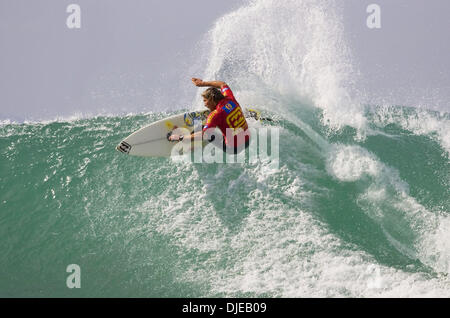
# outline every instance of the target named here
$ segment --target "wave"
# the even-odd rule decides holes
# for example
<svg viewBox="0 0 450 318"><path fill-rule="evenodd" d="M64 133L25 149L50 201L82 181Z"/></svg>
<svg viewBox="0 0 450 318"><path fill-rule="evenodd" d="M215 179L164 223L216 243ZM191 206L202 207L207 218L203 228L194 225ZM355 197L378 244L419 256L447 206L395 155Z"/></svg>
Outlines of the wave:
<svg viewBox="0 0 450 318"><path fill-rule="evenodd" d="M375 121L380 133L367 136L364 141L354 142L355 132L329 136L325 125L316 132L330 147L326 152L294 122L278 117L272 124L280 129L280 168L276 170L266 163L234 165L218 164L183 164L164 159L131 158L113 150L119 140L145 124L166 117L166 112L122 117L99 117L74 121L36 124L8 124L0 127L2 166L1 203L2 217L0 226L11 239L2 242L2 263L14 273L13 262L19 255L25 259L34 256L28 246L34 246L42 255L38 262L51 268L75 245L75 257L93 259L102 276L114 275L107 268L110 263L124 272L123 284L136 287L136 280L148 270L148 276L131 295L144 295L157 279L164 279L168 290L160 286L153 292L164 291L163 295L320 297L363 296L448 296L448 243L449 169L448 154L433 136L418 135L390 123L383 127ZM174 268L170 276L157 278L152 271L162 265ZM85 291L87 295L119 295L107 290L107 283L103 289ZM32 277L22 276L32 281L41 276L27 267ZM5 288L17 289L16 284L5 282ZM321 123L318 115L315 123L307 121L305 125ZM175 254L170 258L161 246ZM188 285L197 286L195 293Z"/></svg>

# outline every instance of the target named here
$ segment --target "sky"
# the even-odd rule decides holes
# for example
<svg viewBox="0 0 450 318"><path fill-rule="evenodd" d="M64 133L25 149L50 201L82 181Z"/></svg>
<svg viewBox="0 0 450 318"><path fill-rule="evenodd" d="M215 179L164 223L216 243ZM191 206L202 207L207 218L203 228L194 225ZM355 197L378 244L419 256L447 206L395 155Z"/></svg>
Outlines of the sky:
<svg viewBox="0 0 450 318"><path fill-rule="evenodd" d="M196 92L190 85L189 76L201 76L202 66L195 63L196 55L201 56L199 43L218 18L244 4L247 0L194 0L190 1L170 0L38 0L0 0L0 120L46 120L59 117L104 114L120 114L188 108ZM361 75L357 86L364 92L368 103L391 103L419 106L450 112L450 18L450 0L425 0L349 0L341 2L345 32L355 64ZM66 24L67 16L66 8L73 2L81 7L81 29L69 29ZM369 29L366 24L368 4L377 3L381 10L381 29Z"/></svg>

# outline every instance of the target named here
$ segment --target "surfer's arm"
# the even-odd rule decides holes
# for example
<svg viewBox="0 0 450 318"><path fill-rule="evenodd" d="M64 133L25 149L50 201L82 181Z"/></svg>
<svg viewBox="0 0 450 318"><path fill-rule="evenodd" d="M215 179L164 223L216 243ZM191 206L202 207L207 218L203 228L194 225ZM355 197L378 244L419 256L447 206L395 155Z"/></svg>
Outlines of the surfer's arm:
<svg viewBox="0 0 450 318"><path fill-rule="evenodd" d="M219 89L227 85L225 82L221 81L204 81L200 79L196 78L192 78L192 82L198 87L212 87L219 88Z"/></svg>

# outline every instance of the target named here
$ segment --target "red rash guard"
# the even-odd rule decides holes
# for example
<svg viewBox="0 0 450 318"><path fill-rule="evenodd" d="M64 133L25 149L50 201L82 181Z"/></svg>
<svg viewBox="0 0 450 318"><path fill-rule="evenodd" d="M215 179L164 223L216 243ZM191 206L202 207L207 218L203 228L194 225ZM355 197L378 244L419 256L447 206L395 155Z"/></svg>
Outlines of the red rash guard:
<svg viewBox="0 0 450 318"><path fill-rule="evenodd" d="M218 127L221 131L224 137L227 146L236 147L249 140L248 126L242 110L235 98L230 88L226 85L221 87L221 91L225 98L218 102L215 110L210 113L207 119L206 124L203 129L203 132L210 128ZM226 139L227 128L231 128L231 132L234 137L234 141L230 146L230 141ZM237 138L245 134L245 138Z"/></svg>

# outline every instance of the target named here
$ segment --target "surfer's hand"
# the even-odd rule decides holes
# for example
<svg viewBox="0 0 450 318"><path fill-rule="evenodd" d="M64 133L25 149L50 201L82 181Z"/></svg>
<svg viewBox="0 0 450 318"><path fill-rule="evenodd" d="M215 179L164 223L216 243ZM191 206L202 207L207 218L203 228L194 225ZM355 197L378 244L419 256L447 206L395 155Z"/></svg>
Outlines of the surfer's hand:
<svg viewBox="0 0 450 318"><path fill-rule="evenodd" d="M203 86L203 80L197 78L193 78L191 79L194 85L198 87Z"/></svg>
<svg viewBox="0 0 450 318"><path fill-rule="evenodd" d="M170 141L178 141L179 137L178 135L170 135L168 139Z"/></svg>
<svg viewBox="0 0 450 318"><path fill-rule="evenodd" d="M184 136L176 135L170 135L168 139L170 141L180 141L182 140Z"/></svg>

